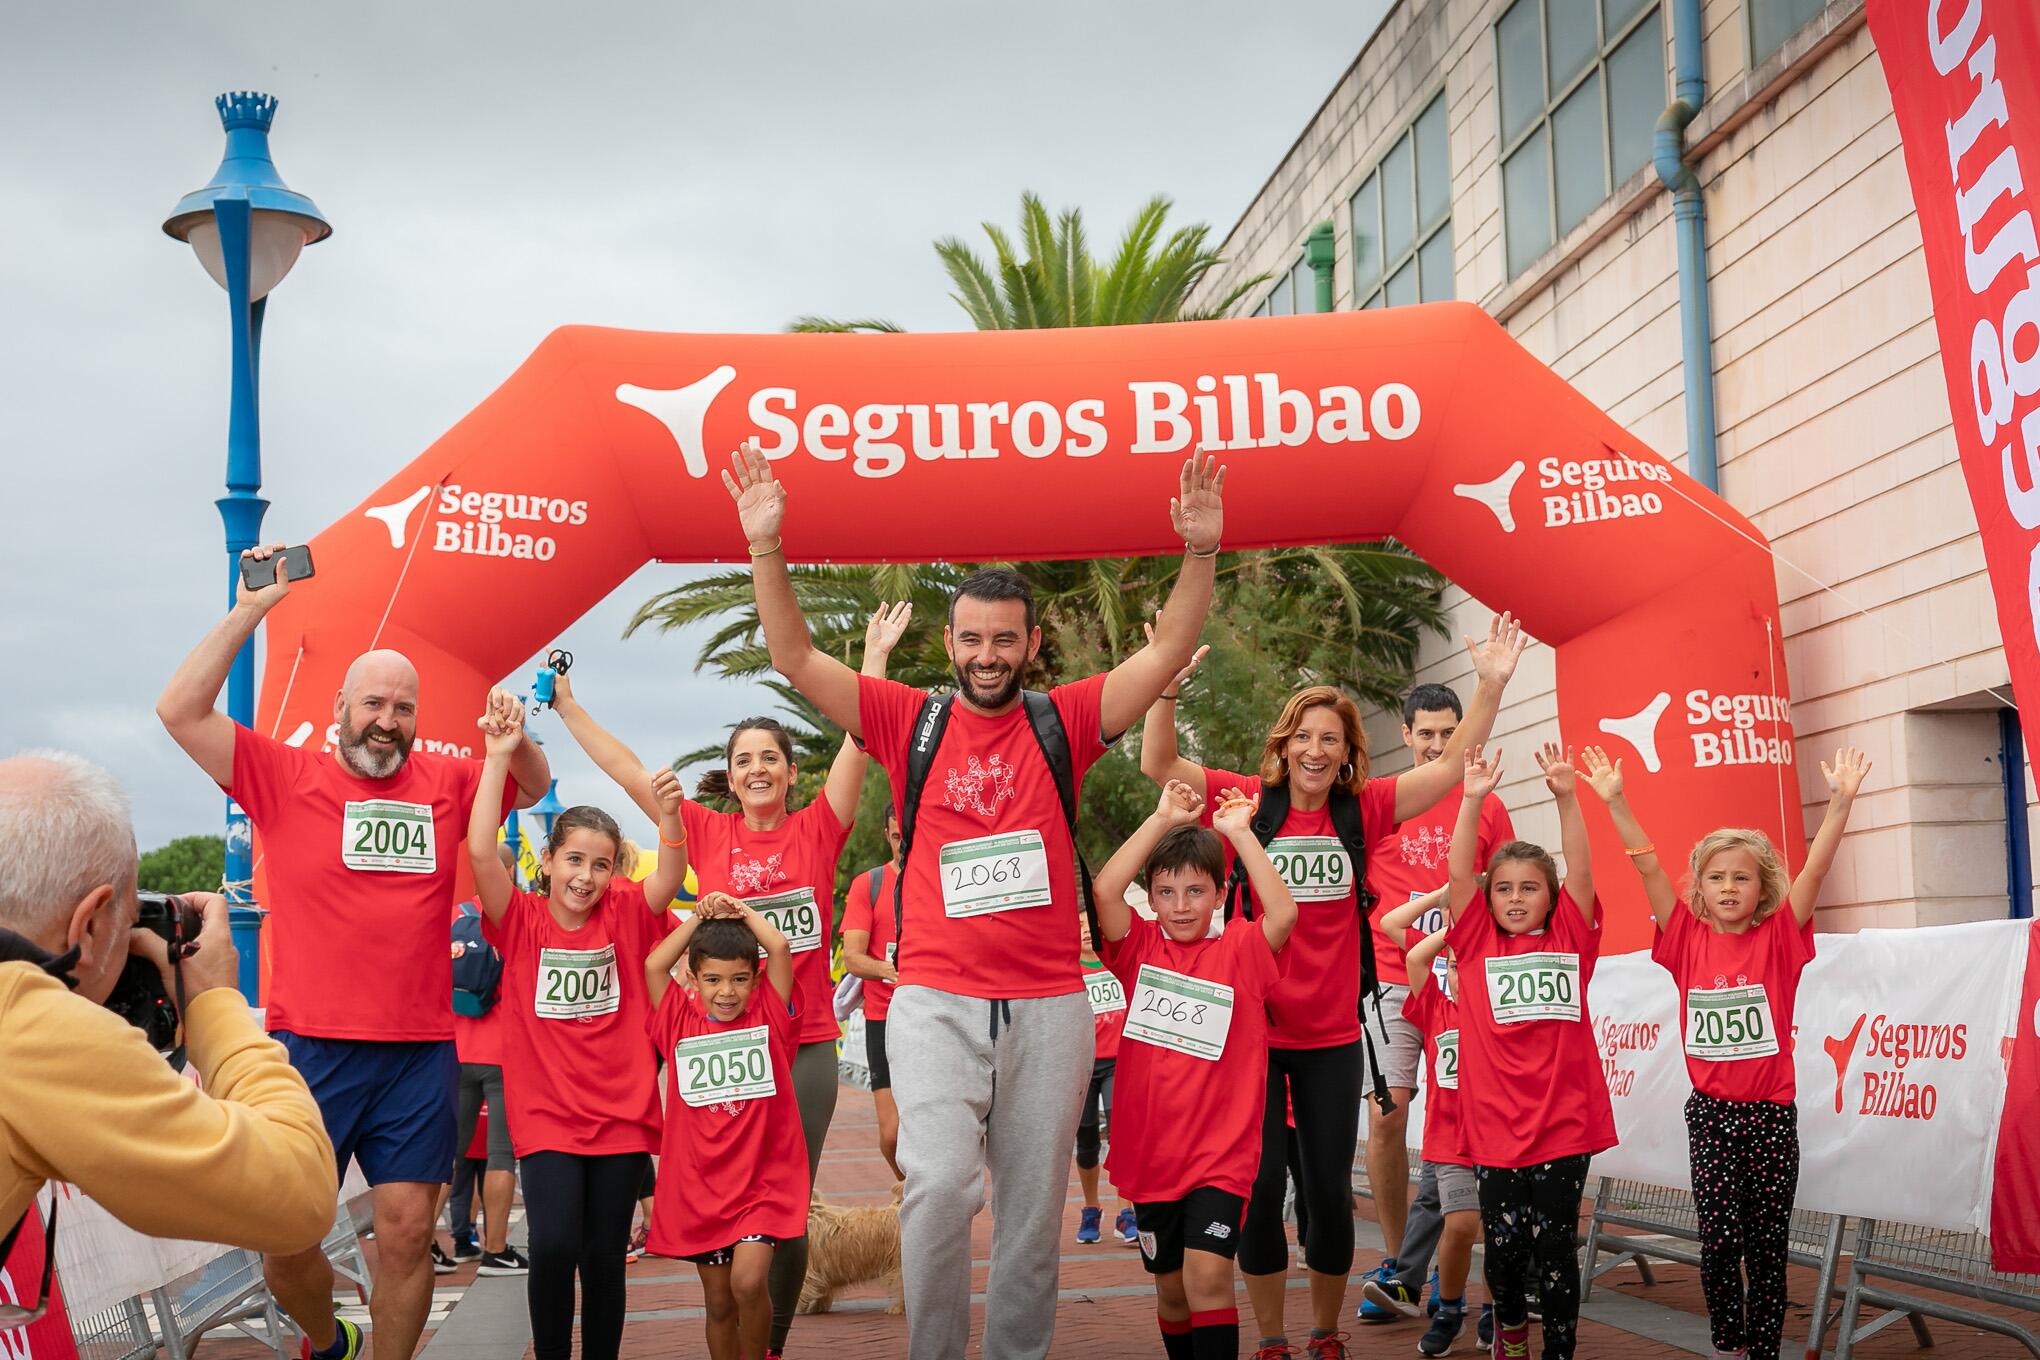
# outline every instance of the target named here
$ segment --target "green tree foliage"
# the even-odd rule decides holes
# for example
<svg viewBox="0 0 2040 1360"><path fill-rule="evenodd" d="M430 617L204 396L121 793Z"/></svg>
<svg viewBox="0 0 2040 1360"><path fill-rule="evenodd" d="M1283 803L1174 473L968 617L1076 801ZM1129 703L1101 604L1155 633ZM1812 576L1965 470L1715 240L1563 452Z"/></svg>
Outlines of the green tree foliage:
<svg viewBox="0 0 2040 1360"><path fill-rule="evenodd" d="M138 863L138 884L142 890L168 893L217 892L221 886L224 868L224 842L221 836L188 835L142 854Z"/></svg>

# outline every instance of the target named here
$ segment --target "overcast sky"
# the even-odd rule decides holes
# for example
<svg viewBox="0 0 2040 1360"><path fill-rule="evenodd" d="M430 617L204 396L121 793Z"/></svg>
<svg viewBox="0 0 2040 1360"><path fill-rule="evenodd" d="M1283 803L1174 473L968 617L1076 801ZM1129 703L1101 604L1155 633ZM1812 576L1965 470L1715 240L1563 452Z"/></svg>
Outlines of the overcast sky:
<svg viewBox="0 0 2040 1360"><path fill-rule="evenodd" d="M886 316L916 331L964 328L929 242L1013 219L1023 189L1082 210L1101 253L1148 194L1170 194L1179 222L1208 221L1222 238L1378 22L1388 0L901 3L534 4L493 2L309 7L193 4L4 6L0 26L0 443L12 504L0 547L7 699L0 707L0 752L57 745L107 764L133 793L142 847L220 825L219 795L167 740L151 710L165 678L225 607L220 495L228 397L226 296L159 226L180 195L208 181L224 144L210 99L222 89L262 88L282 100L271 144L285 181L317 202L336 234L307 252L271 301L262 362L266 537L305 541L437 438L500 382L554 325L582 323L677 331L776 331L800 313ZM619 634L635 605L691 569L648 566L565 634L584 698L650 758L703 743L770 696L693 673L698 637ZM614 797L562 736L548 744L568 803Z"/></svg>

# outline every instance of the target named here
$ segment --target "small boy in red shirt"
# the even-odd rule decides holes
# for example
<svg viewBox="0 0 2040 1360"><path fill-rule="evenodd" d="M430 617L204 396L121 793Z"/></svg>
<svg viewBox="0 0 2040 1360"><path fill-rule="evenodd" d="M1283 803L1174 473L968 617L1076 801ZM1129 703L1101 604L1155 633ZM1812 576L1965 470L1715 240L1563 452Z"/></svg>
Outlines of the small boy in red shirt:
<svg viewBox="0 0 2040 1360"><path fill-rule="evenodd" d="M665 1175L658 1180L648 1251L696 1264L704 1289L708 1350L713 1360L764 1356L772 1318L767 1279L776 1245L805 1233L811 1182L790 1067L798 1036L793 963L788 940L771 922L738 898L714 891L703 895L692 914L650 954L644 971L654 1013L647 1029L667 1062L667 1112L661 1151L670 1168L695 1167L698 1175ZM685 953L693 987L674 986L671 972Z"/></svg>
<svg viewBox="0 0 2040 1360"><path fill-rule="evenodd" d="M1117 1063L1115 1129L1107 1165L1114 1183L1133 1203L1144 1266L1155 1279L1159 1328L1169 1360L1202 1360L1239 1354L1232 1262L1258 1165L1267 1059L1266 995L1279 978L1277 958L1297 918L1295 903L1251 829L1257 801L1235 795L1222 801L1208 830L1199 825L1203 799L1182 781L1170 780L1156 810L1100 871L1094 889L1103 959L1130 995ZM1261 919L1235 919L1215 938L1207 934L1225 874L1223 837L1245 869ZM1155 921L1137 918L1123 896L1141 870Z"/></svg>

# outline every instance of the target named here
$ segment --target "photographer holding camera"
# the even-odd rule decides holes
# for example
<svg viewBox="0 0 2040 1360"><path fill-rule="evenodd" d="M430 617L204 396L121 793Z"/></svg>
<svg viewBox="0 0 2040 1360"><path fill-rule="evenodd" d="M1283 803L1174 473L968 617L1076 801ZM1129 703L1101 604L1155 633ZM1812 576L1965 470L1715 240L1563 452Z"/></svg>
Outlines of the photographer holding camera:
<svg viewBox="0 0 2040 1360"><path fill-rule="evenodd" d="M72 1182L124 1223L145 1234L226 1243L268 1252L295 1252L318 1243L334 1220L336 1192L333 1154L316 1106L281 1045L262 1033L235 984L239 967L224 900L210 894L189 899L203 916L192 952L174 963L163 935L137 929L137 852L126 798L110 776L76 756L46 751L0 760L0 1049L0 1239L16 1230L45 1179ZM202 1087L167 1064L140 1029L105 1006L133 956L170 975L169 997L182 992L185 1045ZM178 899L156 899L165 930L192 914ZM22 1308L40 1311L40 1293Z"/></svg>

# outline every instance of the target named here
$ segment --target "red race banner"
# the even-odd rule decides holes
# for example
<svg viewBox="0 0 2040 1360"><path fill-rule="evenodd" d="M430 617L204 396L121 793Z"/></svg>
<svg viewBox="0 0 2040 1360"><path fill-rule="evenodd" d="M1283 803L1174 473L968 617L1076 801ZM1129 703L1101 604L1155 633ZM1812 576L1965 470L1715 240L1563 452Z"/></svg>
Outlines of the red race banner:
<svg viewBox="0 0 2040 1360"><path fill-rule="evenodd" d="M53 1273L50 1280L47 1309L42 1317L24 1327L0 1329L0 1356L8 1360L77 1360L77 1354L61 1292L60 1282ZM6 1260L0 1263L0 1302L19 1306L32 1305L40 1288L44 1266L46 1225L37 1204L32 1202Z"/></svg>

